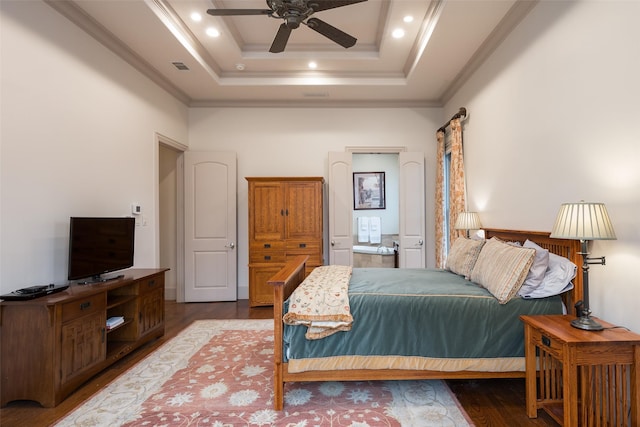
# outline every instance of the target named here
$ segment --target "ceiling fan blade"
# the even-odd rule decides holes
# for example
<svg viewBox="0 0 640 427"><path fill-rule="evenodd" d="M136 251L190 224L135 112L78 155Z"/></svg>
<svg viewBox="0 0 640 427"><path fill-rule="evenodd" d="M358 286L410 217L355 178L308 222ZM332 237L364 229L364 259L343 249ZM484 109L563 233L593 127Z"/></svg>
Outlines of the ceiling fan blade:
<svg viewBox="0 0 640 427"><path fill-rule="evenodd" d="M246 15L269 15L273 13L273 11L269 9L268 10L256 9L208 9L207 13L213 16L223 16Z"/></svg>
<svg viewBox="0 0 640 427"><path fill-rule="evenodd" d="M342 31L319 19L315 18L311 18L307 20L306 25L310 28L319 33L330 39L336 43L346 48L352 47L356 43L357 39L350 35Z"/></svg>
<svg viewBox="0 0 640 427"><path fill-rule="evenodd" d="M346 6L357 3L363 2L368 0L309 0L308 5L316 12L334 8Z"/></svg>
<svg viewBox="0 0 640 427"><path fill-rule="evenodd" d="M275 53L279 53L284 51L291 33L292 29L288 27L285 23L281 24L275 37L269 50L270 52Z"/></svg>

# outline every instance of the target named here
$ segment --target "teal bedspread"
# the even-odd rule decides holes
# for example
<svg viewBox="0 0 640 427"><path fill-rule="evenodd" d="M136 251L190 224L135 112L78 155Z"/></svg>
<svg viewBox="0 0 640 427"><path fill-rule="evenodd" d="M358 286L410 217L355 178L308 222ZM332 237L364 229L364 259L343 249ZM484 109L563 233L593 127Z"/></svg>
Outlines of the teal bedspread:
<svg viewBox="0 0 640 427"><path fill-rule="evenodd" d="M534 300L516 298L502 305L485 289L448 271L435 269L354 268L349 287L350 305L354 321L352 331L340 332L319 340L306 340L305 335L306 328L302 326L284 326L284 353L286 359L318 358L336 356L389 356L393 355L441 358L477 358L524 357L524 328L518 317L523 314L562 314L563 308L560 296Z"/></svg>

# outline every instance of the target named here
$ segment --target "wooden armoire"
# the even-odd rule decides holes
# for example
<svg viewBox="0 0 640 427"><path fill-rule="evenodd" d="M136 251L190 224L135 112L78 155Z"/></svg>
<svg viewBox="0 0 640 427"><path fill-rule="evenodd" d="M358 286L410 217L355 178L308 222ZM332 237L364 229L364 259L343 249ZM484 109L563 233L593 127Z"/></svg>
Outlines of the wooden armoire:
<svg viewBox="0 0 640 427"><path fill-rule="evenodd" d="M323 264L323 189L324 179L320 177L247 177L248 185L249 253L249 302L251 307L273 305L273 290L266 282L283 267L288 260L299 255L308 255L307 268L307 275L316 267Z"/></svg>

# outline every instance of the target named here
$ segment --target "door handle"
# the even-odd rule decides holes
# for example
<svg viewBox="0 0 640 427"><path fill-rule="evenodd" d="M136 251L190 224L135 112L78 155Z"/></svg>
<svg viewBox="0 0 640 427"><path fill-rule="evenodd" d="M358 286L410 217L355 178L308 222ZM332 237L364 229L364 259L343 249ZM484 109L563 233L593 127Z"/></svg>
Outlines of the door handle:
<svg viewBox="0 0 640 427"><path fill-rule="evenodd" d="M233 242L232 242L229 244L224 246L233 250L235 248L235 244Z"/></svg>
<svg viewBox="0 0 640 427"><path fill-rule="evenodd" d="M331 240L333 241L330 242L331 246L335 246L335 241Z"/></svg>
<svg viewBox="0 0 640 427"><path fill-rule="evenodd" d="M419 247L420 246L423 246L424 243L422 239L421 238L418 242Z"/></svg>

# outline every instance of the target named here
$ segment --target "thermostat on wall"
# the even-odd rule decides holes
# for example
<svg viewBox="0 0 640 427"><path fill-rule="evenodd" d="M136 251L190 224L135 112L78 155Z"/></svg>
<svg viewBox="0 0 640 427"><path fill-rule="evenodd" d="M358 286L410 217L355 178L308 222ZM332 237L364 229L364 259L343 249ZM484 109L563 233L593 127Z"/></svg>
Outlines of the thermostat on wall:
<svg viewBox="0 0 640 427"><path fill-rule="evenodd" d="M135 203L131 205L132 210L132 214L137 215L141 214L142 213L141 206L138 204Z"/></svg>

